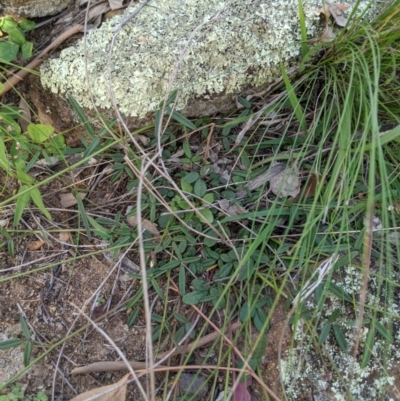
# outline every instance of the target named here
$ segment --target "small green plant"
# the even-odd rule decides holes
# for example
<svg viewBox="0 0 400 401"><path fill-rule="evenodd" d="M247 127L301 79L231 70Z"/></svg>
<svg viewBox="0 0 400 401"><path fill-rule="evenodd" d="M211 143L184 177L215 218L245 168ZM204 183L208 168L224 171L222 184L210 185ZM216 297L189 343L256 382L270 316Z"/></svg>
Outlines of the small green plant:
<svg viewBox="0 0 400 401"><path fill-rule="evenodd" d="M63 136L54 134L54 128L47 125L30 123L27 128L27 132L23 133L21 127L17 121L20 116L20 111L17 107L5 106L0 109L0 168L5 171L7 175L17 179L21 184L18 195L14 217L14 225L17 225L27 204L32 200L48 219L52 219L45 207L41 195L33 177L29 174L29 170L40 157L47 159L52 155L59 155L61 150L65 147L65 140Z"/></svg>
<svg viewBox="0 0 400 401"><path fill-rule="evenodd" d="M0 395L0 401L16 401L20 400L25 401L47 401L48 399L47 395L44 392L40 391L34 396L32 398L28 397L26 397L24 393L26 392L21 389L21 384L17 383L12 387L12 388L10 392L9 392L5 395Z"/></svg>
<svg viewBox="0 0 400 401"><path fill-rule="evenodd" d="M21 339L13 339L5 341L0 343L0 351L5 349L14 348L24 344L23 362L25 367L29 365L31 357L32 351L32 341L31 334L25 319L22 315L20 318L20 323L21 327L25 340Z"/></svg>
<svg viewBox="0 0 400 401"><path fill-rule="evenodd" d="M33 43L25 39L25 32L32 30L35 26L35 22L25 19L18 22L10 17L0 18L0 62L12 62L17 56L20 50L23 59L29 59L32 55L33 47Z"/></svg>

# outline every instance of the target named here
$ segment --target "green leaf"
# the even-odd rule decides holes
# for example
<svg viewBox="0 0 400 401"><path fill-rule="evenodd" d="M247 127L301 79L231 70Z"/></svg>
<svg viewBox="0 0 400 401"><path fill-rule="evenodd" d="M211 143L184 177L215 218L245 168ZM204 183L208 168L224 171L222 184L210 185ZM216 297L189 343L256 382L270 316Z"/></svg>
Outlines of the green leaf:
<svg viewBox="0 0 400 401"><path fill-rule="evenodd" d="M332 323L339 317L341 310L339 309L337 309L329 316L328 321L328 322Z"/></svg>
<svg viewBox="0 0 400 401"><path fill-rule="evenodd" d="M361 369L363 369L367 366L372 354L372 352L375 340L375 325L376 324L372 323L368 333L362 359L360 365Z"/></svg>
<svg viewBox="0 0 400 401"><path fill-rule="evenodd" d="M288 95L289 100L296 116L303 130L306 131L306 121L302 107L296 95L295 90L291 84L288 76L284 67L282 66L281 65L281 70L283 79L285 83L286 88Z"/></svg>
<svg viewBox="0 0 400 401"><path fill-rule="evenodd" d="M301 42L302 54L302 58L304 58L308 52L307 29L304 11L302 1L298 0L299 16L301 35Z"/></svg>
<svg viewBox="0 0 400 401"><path fill-rule="evenodd" d="M178 122L184 126L191 130L196 130L197 128L193 123L180 113L176 111L173 111L171 115L171 111L166 109L165 112L165 114L170 115L172 116L172 119Z"/></svg>
<svg viewBox="0 0 400 401"><path fill-rule="evenodd" d="M365 146L364 149L365 151L370 150L374 147L378 146L381 147L385 144L397 139L400 135L400 125L397 125L397 126L388 132L381 136L377 137L377 139L370 143ZM0 57L1 59L1 54Z"/></svg>
<svg viewBox="0 0 400 401"><path fill-rule="evenodd" d="M216 239L218 239L218 235L213 230L209 229L204 233L213 238L215 238L215 240L210 238L204 238L204 245L208 247L212 247L213 246L217 243Z"/></svg>
<svg viewBox="0 0 400 401"><path fill-rule="evenodd" d="M183 181L186 183L191 184L198 180L199 178L199 173L195 172L189 172L183 179Z"/></svg>
<svg viewBox="0 0 400 401"><path fill-rule="evenodd" d="M251 107L251 103L246 99L241 96L240 95L237 99L239 103L243 105L245 108L250 109Z"/></svg>
<svg viewBox="0 0 400 401"><path fill-rule="evenodd" d="M183 303L190 305L195 305L202 302L207 296L208 295L208 291L203 291L195 290L195 291L185 294L182 299Z"/></svg>
<svg viewBox="0 0 400 401"><path fill-rule="evenodd" d="M254 350L251 356L253 360L254 359L261 359L264 355L265 357L265 353L267 345L267 336L265 335L261 335L257 345Z"/></svg>
<svg viewBox="0 0 400 401"><path fill-rule="evenodd" d="M319 344L323 344L325 342L329 335L331 328L331 323L326 323L323 327L319 337L318 342Z"/></svg>
<svg viewBox="0 0 400 401"><path fill-rule="evenodd" d="M13 61L16 57L18 53L19 49L19 46L13 43L6 41L4 42L0 42L0 62L9 62Z"/></svg>
<svg viewBox="0 0 400 401"><path fill-rule="evenodd" d="M93 140L96 138L94 130L87 117L81 106L79 104L71 95L68 95L68 100L70 103L72 107L78 116L79 120L82 122L89 137ZM156 128L158 127L157 125Z"/></svg>
<svg viewBox="0 0 400 401"><path fill-rule="evenodd" d="M19 116L18 114L16 115L10 111L11 112L1 112L0 115L0 132L4 132L8 136L16 136L20 134L21 132L21 128L18 123L14 121L14 117L16 120ZM18 138L18 140L23 140L23 138Z"/></svg>
<svg viewBox="0 0 400 401"><path fill-rule="evenodd" d="M376 331L382 335L389 343L393 343L394 340L393 339L392 335L380 322L376 321L375 322L375 327Z"/></svg>
<svg viewBox="0 0 400 401"><path fill-rule="evenodd" d="M31 30L35 28L36 24L34 21L24 18L18 23L20 28L25 31Z"/></svg>
<svg viewBox="0 0 400 401"><path fill-rule="evenodd" d="M249 302L246 301L242 306L239 312L239 320L243 323L247 321L251 318L251 307L249 303Z"/></svg>
<svg viewBox="0 0 400 401"><path fill-rule="evenodd" d="M159 338L161 333L161 326L155 326L152 331L152 341L154 342L158 341Z"/></svg>
<svg viewBox="0 0 400 401"><path fill-rule="evenodd" d="M328 287L331 292L339 298L344 301L346 301L352 303L353 301L352 299L343 289L332 282L330 282Z"/></svg>
<svg viewBox="0 0 400 401"><path fill-rule="evenodd" d="M18 27L18 23L11 17L5 17L0 19L1 23L0 28L3 32L7 33L11 30L16 29L14 28Z"/></svg>
<svg viewBox="0 0 400 401"><path fill-rule="evenodd" d="M47 140L53 133L54 132L54 128L48 125L42 124L36 124L30 123L27 128L28 133L33 142L40 143L41 143Z"/></svg>
<svg viewBox="0 0 400 401"><path fill-rule="evenodd" d="M178 93L178 90L176 89L172 91L171 92L168 97L166 101L165 102L165 106L169 106L173 103L174 103ZM160 108L162 108L164 105L164 100L160 102L159 107Z"/></svg>
<svg viewBox="0 0 400 401"><path fill-rule="evenodd" d="M3 92L4 88L4 86L0 81L0 92Z"/></svg>
<svg viewBox="0 0 400 401"><path fill-rule="evenodd" d="M265 323L267 320L267 315L264 308L257 308L255 311L254 315L253 320L254 325L257 331L261 333L263 332L263 327ZM256 357L255 355L252 356Z"/></svg>
<svg viewBox="0 0 400 401"><path fill-rule="evenodd" d="M32 401L48 401L48 397L47 396L44 392L40 391L39 391L36 396Z"/></svg>
<svg viewBox="0 0 400 401"><path fill-rule="evenodd" d="M161 266L160 271L164 271L171 270L180 265L181 262L178 260L174 260L172 261L167 263Z"/></svg>
<svg viewBox="0 0 400 401"><path fill-rule="evenodd" d="M21 46L26 40L24 35L20 28L17 27L11 30L10 30L8 39L9 41L18 45Z"/></svg>
<svg viewBox="0 0 400 401"><path fill-rule="evenodd" d="M62 149L65 148L65 139L63 135L61 133L50 138L49 142L44 143L45 148L51 153L54 154L59 154Z"/></svg>
<svg viewBox="0 0 400 401"><path fill-rule="evenodd" d="M22 45L21 47L21 51L23 59L27 59L31 57L32 56L33 48L33 43L29 41L25 41Z"/></svg>
<svg viewBox="0 0 400 401"><path fill-rule="evenodd" d="M193 186L192 185L185 182L184 178L182 178L181 181L181 187L182 191L189 193L192 193L193 189Z"/></svg>
<svg viewBox="0 0 400 401"><path fill-rule="evenodd" d="M335 338L338 344L343 351L347 352L348 345L343 332L339 325L333 325L333 330Z"/></svg>
<svg viewBox="0 0 400 401"><path fill-rule="evenodd" d="M21 339L13 339L1 342L0 343L0 350L5 350L10 348L14 348L20 346L23 342L23 340Z"/></svg>
<svg viewBox="0 0 400 401"><path fill-rule="evenodd" d="M203 200L209 203L213 203L214 201L214 194L212 193L206 193L203 198Z"/></svg>
<svg viewBox="0 0 400 401"><path fill-rule="evenodd" d="M194 279L192 282L192 286L197 290L201 292L208 291L210 287L210 284L206 282L202 279Z"/></svg>
<svg viewBox="0 0 400 401"><path fill-rule="evenodd" d="M25 319L22 315L20 318L20 324L24 335L27 340L30 340L31 338L31 334Z"/></svg>
<svg viewBox="0 0 400 401"><path fill-rule="evenodd" d="M93 153L97 151L100 147L99 148L100 142L100 138L98 137L92 141L86 149L83 155L82 156L83 159L89 159Z"/></svg>
<svg viewBox="0 0 400 401"><path fill-rule="evenodd" d="M205 195L207 191L207 187L205 182L202 180L200 179L196 181L194 185L194 194L201 198Z"/></svg>
<svg viewBox="0 0 400 401"><path fill-rule="evenodd" d="M79 193L75 195L75 198L77 202L77 206L79 211L79 213L82 219L83 224L85 228L86 234L88 238L89 242L91 239L91 234L89 222L88 217L85 210L82 199Z"/></svg>
<svg viewBox="0 0 400 401"><path fill-rule="evenodd" d="M31 197L29 189L30 187L26 185L22 185L24 186L21 186L18 192L18 196L15 209L13 222L14 226L17 226L22 216L23 212L25 208L29 202Z"/></svg>
<svg viewBox="0 0 400 401"><path fill-rule="evenodd" d="M238 274L237 279L238 281L242 281L250 278L254 272L257 268L257 266L252 259L248 259L240 269Z"/></svg>
<svg viewBox="0 0 400 401"><path fill-rule="evenodd" d="M140 309L136 308L129 316L127 322L128 327L132 325L136 320L138 316Z"/></svg>
<svg viewBox="0 0 400 401"><path fill-rule="evenodd" d="M183 266L180 267L179 276L179 289L181 296L184 296L186 293L186 274L185 267Z"/></svg>
<svg viewBox="0 0 400 401"><path fill-rule="evenodd" d="M1 168L6 171L7 174L9 174L10 170L10 163L7 157L6 148L3 140L0 136L0 168ZM1 87L0 89L1 91Z"/></svg>
<svg viewBox="0 0 400 401"><path fill-rule="evenodd" d="M31 197L33 201L40 210L46 217L48 219L52 222L52 218L50 214L47 210L43 202L40 192L38 188L32 188L30 192Z"/></svg>
<svg viewBox="0 0 400 401"><path fill-rule="evenodd" d="M211 210L209 209L202 209L198 212L210 223L212 223L214 220L214 218Z"/></svg>
<svg viewBox="0 0 400 401"><path fill-rule="evenodd" d="M190 159L192 157L192 153L188 142L184 142L182 146L184 151L185 156Z"/></svg>
<svg viewBox="0 0 400 401"><path fill-rule="evenodd" d="M17 166L16 165L16 169L17 177L20 182L24 184L29 184L27 185L33 184L34 180L29 174L25 173L21 167ZM19 160L23 166L25 163L21 160ZM15 160L14 161L15 163Z"/></svg>
<svg viewBox="0 0 400 401"><path fill-rule="evenodd" d="M29 365L31 357L32 349L32 343L31 341L27 341L25 344L24 348L23 357L23 362L25 367Z"/></svg>
<svg viewBox="0 0 400 401"><path fill-rule="evenodd" d="M111 234L110 231L105 228L101 225L93 218L89 215L87 215L87 217L91 225L93 226L94 230L93 230L95 234L99 235L101 238L106 239L110 239Z"/></svg>
<svg viewBox="0 0 400 401"><path fill-rule="evenodd" d="M160 286L156 280L152 278L151 280L151 284L155 290L157 294L162 301L165 301L165 296L163 291Z"/></svg>

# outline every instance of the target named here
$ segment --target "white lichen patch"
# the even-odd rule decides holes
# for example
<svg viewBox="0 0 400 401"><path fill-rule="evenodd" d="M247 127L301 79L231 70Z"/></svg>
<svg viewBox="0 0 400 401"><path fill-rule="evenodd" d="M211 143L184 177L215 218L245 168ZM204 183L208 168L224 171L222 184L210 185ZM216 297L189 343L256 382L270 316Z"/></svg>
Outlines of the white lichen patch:
<svg viewBox="0 0 400 401"><path fill-rule="evenodd" d="M297 345L288 351L281 363L281 372L286 394L289 400L295 400L302 394L312 389L315 394L325 390L329 391L334 400L341 401L350 400L361 401L390 400L386 393L387 387L393 385L394 378L390 374L391 369L399 364L400 358L400 311L398 294L389 295L382 284L382 280L378 278L381 274L372 270L368 282L367 299L364 315L364 322L359 336L358 355L354 358L352 348L355 343L357 332L357 318L358 310L357 303L363 280L363 274L360 268L349 266L338 271L340 278L332 279L334 284L355 300L354 304L341 300L333 295L329 296L322 309L317 311L317 305L312 295L304 306L308 311L313 311L312 316L316 328L311 335L310 324L302 320L296 326L292 326L293 336ZM372 318L393 333L393 343L388 342L376 329L370 360L366 366L362 367L362 360L367 343ZM318 345L318 338L329 318L336 311L340 311L337 318L331 323L339 326L348 344L348 352L343 351L338 344L332 329L326 341Z"/></svg>
<svg viewBox="0 0 400 401"><path fill-rule="evenodd" d="M121 112L128 116L142 117L156 109L168 90L168 85L173 76L174 69L178 66L177 73L173 81L173 89L180 88L177 107L178 111L184 109L189 99L199 97L207 98L220 93L237 93L248 87L259 87L271 81L280 75L280 64L290 65L301 52L301 36L298 0L205 0L151 0L135 17L131 19L115 34L116 30L124 16L119 16L107 21L98 29L89 32L86 41L86 54L83 40L62 51L59 57L48 60L41 67L41 83L53 92L62 94L69 93L84 107L93 108L89 89L93 96L94 104L103 109L112 108L111 91ZM308 38L316 38L321 32L321 18L318 11L323 4L323 0L302 0ZM111 57L110 48L114 35L116 35ZM136 2L126 13L130 13L138 6ZM358 1L352 0L346 3L351 7ZM362 7L369 1L361 1Z"/></svg>

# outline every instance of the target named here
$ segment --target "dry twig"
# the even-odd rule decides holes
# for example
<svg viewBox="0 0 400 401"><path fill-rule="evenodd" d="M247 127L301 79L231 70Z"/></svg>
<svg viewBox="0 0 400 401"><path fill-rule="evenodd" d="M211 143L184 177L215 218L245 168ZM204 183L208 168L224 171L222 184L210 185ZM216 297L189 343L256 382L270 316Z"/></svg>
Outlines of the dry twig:
<svg viewBox="0 0 400 401"><path fill-rule="evenodd" d="M28 75L29 73L40 65L48 54L62 44L65 40L69 38L73 35L77 33L82 31L83 27L82 25L75 25L64 32L59 36L48 46L34 59L26 66L14 75L8 80L4 84L4 88L2 92L0 92L0 97L6 93Z"/></svg>
<svg viewBox="0 0 400 401"><path fill-rule="evenodd" d="M102 362L102 361L72 369L71 374L77 374L98 372L127 370L127 364L123 361ZM204 336L198 340L192 342L186 346L182 346L171 353L169 357L175 356L181 353L189 353L215 340L219 336L220 332L216 331ZM130 360L129 363L134 370L144 370L148 368L146 361L142 361ZM237 322L231 325L231 331L236 330L241 327L241 322ZM169 351L157 354L157 359L162 359L171 352ZM158 365L158 367L163 367L163 365Z"/></svg>

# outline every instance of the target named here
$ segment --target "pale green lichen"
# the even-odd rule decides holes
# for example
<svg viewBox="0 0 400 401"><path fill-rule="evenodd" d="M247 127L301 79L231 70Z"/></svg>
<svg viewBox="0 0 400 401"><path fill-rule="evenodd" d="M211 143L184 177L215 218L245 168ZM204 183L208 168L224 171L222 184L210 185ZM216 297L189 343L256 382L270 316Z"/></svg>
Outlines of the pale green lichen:
<svg viewBox="0 0 400 401"><path fill-rule="evenodd" d="M119 32L114 44L112 59L109 64L109 51L114 33L123 17L117 17L106 22L98 29L92 31L87 35L86 54L88 81L86 81L85 61L83 40L62 51L59 57L48 60L41 67L41 83L53 92L64 94L68 92L85 107L94 108L87 89L89 84L95 105L104 109L111 109L110 89L114 92L116 102L121 112L128 116L143 117L149 112L154 111L164 97L173 72L184 49L188 44L188 49L178 69L173 88L180 88L177 110L184 109L189 99L199 97L207 98L220 93L237 93L247 87L259 87L271 81L280 75L280 64L288 65L300 54L301 40L298 0L205 0L152 0L136 16L127 22ZM322 32L319 11L324 0L302 0L308 36L313 39ZM208 22L194 33L197 27L204 22ZM354 5L356 0L344 4ZM218 18L212 18L219 11ZM135 4L129 12L139 5ZM363 0L362 5L369 3Z"/></svg>
<svg viewBox="0 0 400 401"><path fill-rule="evenodd" d="M361 361L370 328L368 324L363 325L359 338L359 346L360 356L356 359L352 356L351 348L355 341L357 308L333 296L325 304L323 310L313 314L313 318L320 320L315 333L317 337L331 315L339 309L341 314L333 323L340 326L349 346L350 352L344 352L339 346L332 333L322 345L316 346L317 339L311 336L304 321L300 321L297 327L293 327L293 335L297 345L286 352L285 356L281 363L281 374L288 400L295 400L303 393L309 391L310 385L316 393L329 389L335 400L340 401L350 400L361 401L374 401L378 399L389 400L386 392L387 386L393 385L394 378L390 374L391 368L399 364L400 330L400 305L396 302L398 294L390 301L378 282L376 275L372 270L368 285L368 294L364 317L365 321L374 319L374 311L380 311L378 321L387 327L393 327L393 334L394 340L391 344L376 331L371 358L367 366L362 369ZM338 271L342 278L333 282L351 297L359 294L363 280L363 272L358 268L349 266ZM309 310L315 310L316 306L315 300L311 296L304 306ZM382 307L383 300L388 303L387 307Z"/></svg>

